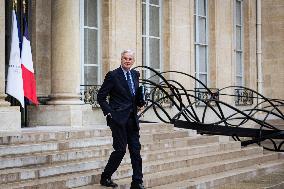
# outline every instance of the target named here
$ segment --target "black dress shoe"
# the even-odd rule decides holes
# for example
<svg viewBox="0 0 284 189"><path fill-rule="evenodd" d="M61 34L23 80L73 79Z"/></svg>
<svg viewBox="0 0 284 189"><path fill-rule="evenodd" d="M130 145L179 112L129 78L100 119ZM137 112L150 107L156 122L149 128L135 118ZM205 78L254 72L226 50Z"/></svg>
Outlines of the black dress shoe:
<svg viewBox="0 0 284 189"><path fill-rule="evenodd" d="M131 185L130 189L145 189L144 185L142 183L138 183L132 182Z"/></svg>
<svg viewBox="0 0 284 189"><path fill-rule="evenodd" d="M115 188L119 186L110 179L102 179L101 178L100 183L102 186Z"/></svg>

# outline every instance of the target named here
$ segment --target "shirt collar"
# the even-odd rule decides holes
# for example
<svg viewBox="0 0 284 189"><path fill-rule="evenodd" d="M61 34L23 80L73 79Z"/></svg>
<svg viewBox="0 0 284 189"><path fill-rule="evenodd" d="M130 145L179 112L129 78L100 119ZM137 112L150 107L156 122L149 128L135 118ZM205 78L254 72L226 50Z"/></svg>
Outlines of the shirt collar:
<svg viewBox="0 0 284 189"><path fill-rule="evenodd" d="M125 76L126 74L128 71L127 71L121 66L120 66L124 73ZM129 71L130 73L130 70Z"/></svg>

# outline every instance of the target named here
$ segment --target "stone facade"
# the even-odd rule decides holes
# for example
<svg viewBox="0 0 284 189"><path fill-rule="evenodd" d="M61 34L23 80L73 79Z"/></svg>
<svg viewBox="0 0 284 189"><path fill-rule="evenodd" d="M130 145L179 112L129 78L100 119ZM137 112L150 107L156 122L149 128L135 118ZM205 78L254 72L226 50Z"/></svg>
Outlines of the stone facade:
<svg viewBox="0 0 284 189"><path fill-rule="evenodd" d="M284 99L284 55L283 51L284 47L284 1L278 0L266 0L262 2L262 51L263 57L262 61L263 67L264 89L264 94L269 97L280 99Z"/></svg>
<svg viewBox="0 0 284 189"><path fill-rule="evenodd" d="M38 97L46 99L51 92L51 34L51 0L35 0L31 2L33 6L32 15L34 15L32 19L31 33L32 37L32 48L34 67L36 73L37 89L37 93Z"/></svg>
<svg viewBox="0 0 284 189"><path fill-rule="evenodd" d="M8 102L5 101L5 96L6 98L5 91L5 0L0 0L0 131L15 131L20 129L21 127L21 119L20 108L18 107L10 107Z"/></svg>
<svg viewBox="0 0 284 189"><path fill-rule="evenodd" d="M29 119L30 126L52 125L77 126L84 126L104 123L104 119L99 109L92 110L89 105L84 105L80 98L80 61L82 54L80 54L80 0L32 0L32 32L32 51L37 83L37 92L40 99L48 99L47 103L37 107L29 106ZM120 63L120 52L124 49L136 49L136 65L142 65L142 6L140 0L101 0L99 4L101 24L101 34L100 38L102 70L103 77L110 70L117 68ZM194 24L194 1L182 0L176 1L164 0L162 7L162 54L163 70L173 70L185 72L191 75L195 75ZM234 13L234 1L220 0L209 0L208 4L209 26L208 24L209 40L209 88L221 88L235 84ZM284 99L284 80L283 47L284 4L282 0L264 0L262 4L262 43L264 90L264 96ZM244 56L244 85L257 91L256 35L256 14L257 8L255 0L247 0L243 2ZM10 129L9 125L1 124L7 117L3 118L1 111L6 111L10 107L4 102L5 78L5 50L4 46L5 18L4 12L5 0L0 0L0 104L6 104L4 108L0 107L0 128ZM182 83L185 88L194 89L194 83L172 74L167 76ZM232 105L232 98L221 98Z"/></svg>
<svg viewBox="0 0 284 189"><path fill-rule="evenodd" d="M0 104L3 103L4 103L4 99L6 95L5 94L5 0L1 0L0 3L0 39Z"/></svg>

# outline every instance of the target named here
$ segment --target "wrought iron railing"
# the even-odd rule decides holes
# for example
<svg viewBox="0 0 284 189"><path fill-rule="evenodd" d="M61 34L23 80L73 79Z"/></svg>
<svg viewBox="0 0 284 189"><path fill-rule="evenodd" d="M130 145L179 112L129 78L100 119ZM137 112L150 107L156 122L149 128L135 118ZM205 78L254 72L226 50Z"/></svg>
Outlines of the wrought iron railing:
<svg viewBox="0 0 284 189"><path fill-rule="evenodd" d="M143 66L138 66L150 71L154 73L155 77L159 77L159 80L141 79L140 84L144 85L146 89L145 95L147 103L140 115L144 115L149 109L153 109L157 117L162 121L166 123L172 123L177 127L197 130L198 133L205 134L211 134L232 136L236 140L240 141L243 146L255 143L262 145L265 149L277 151L284 151L284 130L273 125L267 119L272 116L284 122L284 116L280 107L284 108L284 100L266 98L266 97L254 90L240 86L229 86L221 89L209 88L196 78L188 74L182 72L172 71L164 72L160 73L149 67ZM97 100L97 95L100 85L82 85L81 90L82 100L86 103L90 104L94 107L99 107ZM187 77L195 82L201 87L194 90L185 89L182 84L174 80L169 80L165 79L164 75L169 73L182 75ZM227 103L222 100L223 96L227 97L231 97L235 99L235 106ZM177 110L169 113L166 107ZM234 91L234 94L228 94L224 91ZM204 106L196 111L196 106ZM271 142L272 146L267 146L267 142ZM238 109L239 106L244 106L242 110ZM215 117L213 120L206 116ZM255 104L253 99L257 99ZM173 116L172 112L177 112ZM260 113L262 118L258 117ZM253 122L253 127L250 126Z"/></svg>
<svg viewBox="0 0 284 189"><path fill-rule="evenodd" d="M240 88L238 88L234 90L235 94L235 105L238 106L242 106L253 105L253 91L246 89Z"/></svg>
<svg viewBox="0 0 284 189"><path fill-rule="evenodd" d="M97 100L97 96L99 89L101 85L80 85L80 88L81 100L85 102L85 104L89 104L93 107L91 108L95 108L99 107L98 101Z"/></svg>
<svg viewBox="0 0 284 189"><path fill-rule="evenodd" d="M143 115L152 107L157 117L163 122L168 123L172 123L177 127L197 130L198 133L205 134L210 134L231 136L236 140L240 141L243 146L256 143L269 150L280 151L284 151L284 130L273 125L269 122L268 118L272 117L284 122L284 116L281 107L284 108L284 100L274 99L269 99L256 91L242 86L230 86L219 89L210 89L199 80L191 75L181 72L175 71L159 72L147 66L139 66L134 69L140 68L150 71L155 77L159 77L159 83L153 81L149 79L142 79L141 83L154 89L158 89L163 95L156 98L148 99L148 103L142 114ZM183 77L188 77L187 82L193 80L192 84L197 82L202 89L189 90L184 88L182 84L174 80L166 80L165 75L170 73L180 75ZM169 112L159 103L164 100L169 101L174 111ZM235 106L227 103L230 97L234 98L235 102ZM202 105L203 107L197 111L196 106ZM226 91L234 91L234 94L227 94ZM242 109L237 108L243 105ZM174 116L172 112L177 112ZM268 142L273 145L267 145ZM255 103L253 99L257 99ZM174 77L179 79L179 76Z"/></svg>
<svg viewBox="0 0 284 189"><path fill-rule="evenodd" d="M145 92L146 106L149 105L149 102L153 101L157 102L160 106L165 107L171 107L172 105L171 101L167 98L167 94L163 92L163 91L158 88L145 85Z"/></svg>
<svg viewBox="0 0 284 189"><path fill-rule="evenodd" d="M206 104L207 103L211 103L209 104L213 106L216 105L216 100L219 100L219 93L217 88L209 88L210 91L209 91L204 88L195 88L195 97L197 97L197 99L201 99L196 102L196 106L205 106Z"/></svg>
<svg viewBox="0 0 284 189"><path fill-rule="evenodd" d="M96 108L100 107L97 100L97 95L101 85L80 85L81 89L80 88L81 99L85 104L89 104L93 107L91 108ZM145 86L145 97L147 105L149 103L147 102L154 101L158 102L161 106L166 107L166 106L170 107L172 105L170 100L167 98L165 93L157 88L149 86Z"/></svg>

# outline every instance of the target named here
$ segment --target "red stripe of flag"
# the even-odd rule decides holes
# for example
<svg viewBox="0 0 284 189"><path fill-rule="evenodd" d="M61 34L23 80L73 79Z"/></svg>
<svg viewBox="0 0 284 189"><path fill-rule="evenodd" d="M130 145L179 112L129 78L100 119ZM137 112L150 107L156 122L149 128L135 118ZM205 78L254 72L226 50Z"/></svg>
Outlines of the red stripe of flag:
<svg viewBox="0 0 284 189"><path fill-rule="evenodd" d="M22 63L22 74L23 80L24 96L37 105L38 103L38 101L36 91L36 82L35 78L34 73L33 73L27 69L26 69L24 65Z"/></svg>
<svg viewBox="0 0 284 189"><path fill-rule="evenodd" d="M32 57L31 48L28 31L28 26L25 18L25 32L23 37L22 50L21 58L22 62L22 72L23 82L24 96L32 102L37 105L38 103L38 101L36 91L36 82L34 73Z"/></svg>

